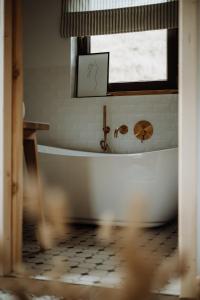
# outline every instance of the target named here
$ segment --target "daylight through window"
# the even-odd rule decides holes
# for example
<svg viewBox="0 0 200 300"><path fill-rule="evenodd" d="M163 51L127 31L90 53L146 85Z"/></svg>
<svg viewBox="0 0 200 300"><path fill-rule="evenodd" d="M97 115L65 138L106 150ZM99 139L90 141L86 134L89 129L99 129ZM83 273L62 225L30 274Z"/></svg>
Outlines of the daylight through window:
<svg viewBox="0 0 200 300"><path fill-rule="evenodd" d="M97 36L91 36L91 53L106 52L110 52L110 57L109 80L110 83L123 82L155 81L167 80L167 30L155 30L153 31L149 31L129 33Z"/></svg>

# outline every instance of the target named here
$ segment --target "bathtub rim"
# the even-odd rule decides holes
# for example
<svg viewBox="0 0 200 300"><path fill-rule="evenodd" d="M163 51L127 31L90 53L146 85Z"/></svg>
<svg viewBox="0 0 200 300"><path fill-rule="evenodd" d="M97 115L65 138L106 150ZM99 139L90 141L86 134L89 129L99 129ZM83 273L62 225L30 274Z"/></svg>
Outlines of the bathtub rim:
<svg viewBox="0 0 200 300"><path fill-rule="evenodd" d="M76 150L61 148L52 146L42 145L38 145L38 152L41 154L45 154L62 156L79 157L95 157L93 158L102 157L133 157L137 156L139 157L144 155L160 153L178 150L178 146L174 147L157 150L135 153L110 153L96 152L92 152Z"/></svg>
<svg viewBox="0 0 200 300"><path fill-rule="evenodd" d="M86 225L99 226L99 224L108 224L100 219L92 218L78 218L74 217L69 219L69 224L81 224ZM147 229L152 228L156 228L164 226L168 224L176 221L175 217L170 220L166 220L153 222L143 222L139 223L135 222L134 223L138 228L142 228ZM121 228L129 226L130 224L132 224L127 221L121 221L117 219L112 221L112 226L117 227L121 227Z"/></svg>

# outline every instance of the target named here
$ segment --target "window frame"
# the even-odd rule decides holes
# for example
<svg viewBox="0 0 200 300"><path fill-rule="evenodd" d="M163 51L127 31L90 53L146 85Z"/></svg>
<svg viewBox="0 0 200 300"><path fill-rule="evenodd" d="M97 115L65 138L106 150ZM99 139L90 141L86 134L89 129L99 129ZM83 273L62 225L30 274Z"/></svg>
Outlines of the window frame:
<svg viewBox="0 0 200 300"><path fill-rule="evenodd" d="M130 93L141 94L142 91L145 94L150 94L161 93L159 94L168 93L178 93L178 29L168 29L167 32L167 80L157 81L152 81L130 82L122 82L112 83L108 82L108 95L121 94L132 94ZM91 40L90 36L86 37L81 37L77 39L78 56L79 55L91 54Z"/></svg>

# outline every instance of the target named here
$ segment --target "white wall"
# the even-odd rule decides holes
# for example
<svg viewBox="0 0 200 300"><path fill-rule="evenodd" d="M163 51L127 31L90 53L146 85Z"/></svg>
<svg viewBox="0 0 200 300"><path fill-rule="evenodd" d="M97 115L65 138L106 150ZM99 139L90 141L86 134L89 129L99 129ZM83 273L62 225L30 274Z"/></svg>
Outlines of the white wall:
<svg viewBox="0 0 200 300"><path fill-rule="evenodd" d="M89 98L81 99L71 98L70 63L70 48L71 50L70 40L65 40L61 38L59 32L61 0L24 0L24 42L25 64L25 88L26 118L36 121L49 122L51 127L49 132L40 133L40 143L64 147L68 148L99 151L99 142L103 135L102 128L102 113L103 105L106 104L108 109L108 122L112 132L109 137L109 142L113 152L135 152L172 147L177 145L178 104L177 95L136 96L116 97ZM145 119L151 121L154 127L154 134L152 139L142 144L133 134L133 128L136 122ZM116 139L113 136L114 129L123 124L129 125L129 133Z"/></svg>

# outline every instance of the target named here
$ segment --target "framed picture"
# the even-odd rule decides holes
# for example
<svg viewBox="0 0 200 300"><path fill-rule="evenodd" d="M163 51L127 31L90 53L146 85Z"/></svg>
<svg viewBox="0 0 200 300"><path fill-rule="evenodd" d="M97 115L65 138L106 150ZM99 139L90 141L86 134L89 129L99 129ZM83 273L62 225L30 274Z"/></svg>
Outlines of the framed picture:
<svg viewBox="0 0 200 300"><path fill-rule="evenodd" d="M96 53L84 55L78 55L78 72L77 97L98 97L107 95L108 84L109 64L109 52L103 53Z"/></svg>

